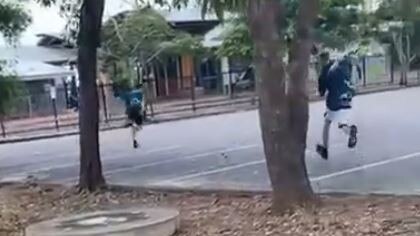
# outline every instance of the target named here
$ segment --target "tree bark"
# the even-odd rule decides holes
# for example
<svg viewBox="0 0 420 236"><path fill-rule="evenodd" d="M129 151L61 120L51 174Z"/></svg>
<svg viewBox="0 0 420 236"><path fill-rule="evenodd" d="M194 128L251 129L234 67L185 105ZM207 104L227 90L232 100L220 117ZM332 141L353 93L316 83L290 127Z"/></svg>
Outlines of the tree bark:
<svg viewBox="0 0 420 236"><path fill-rule="evenodd" d="M80 136L80 167L79 188L93 191L105 185L105 181L102 172L102 167L100 159L99 140L99 103L96 83L97 77L97 49L100 43L100 33L102 22L102 18L104 6L104 0L84 0L81 8L80 23L80 29L78 39L78 65L80 84L80 109L79 114Z"/></svg>
<svg viewBox="0 0 420 236"><path fill-rule="evenodd" d="M273 209L278 212L292 209L297 205L312 203L314 197L308 176L305 161L306 138L308 125L308 97L306 87L306 81L310 51L312 43L309 31L315 18L318 0L309 0L301 1L300 11L297 24L298 34L291 52L290 77L287 71L289 70L283 61L286 49L283 35L279 34L281 28L280 24L285 17L285 8L279 0L253 0L249 2L247 15L249 25L255 48L254 57L257 74L257 89L260 100L259 114L263 141L268 170L273 190Z"/></svg>

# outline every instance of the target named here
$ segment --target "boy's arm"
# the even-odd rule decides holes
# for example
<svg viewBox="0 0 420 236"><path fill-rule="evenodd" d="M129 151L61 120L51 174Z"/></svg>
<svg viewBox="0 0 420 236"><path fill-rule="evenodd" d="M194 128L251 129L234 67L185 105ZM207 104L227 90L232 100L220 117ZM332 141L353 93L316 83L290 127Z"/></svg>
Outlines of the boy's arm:
<svg viewBox="0 0 420 236"><path fill-rule="evenodd" d="M329 68L328 66L324 66L321 71L321 73L318 79L318 91L320 96L323 97L325 95L327 88L327 76Z"/></svg>

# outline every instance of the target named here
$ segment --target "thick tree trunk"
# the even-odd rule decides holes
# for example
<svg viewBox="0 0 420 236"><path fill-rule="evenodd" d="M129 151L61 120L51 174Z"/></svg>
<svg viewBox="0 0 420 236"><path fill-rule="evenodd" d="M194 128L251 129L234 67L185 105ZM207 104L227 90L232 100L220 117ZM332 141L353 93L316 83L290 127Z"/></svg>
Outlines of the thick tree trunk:
<svg viewBox="0 0 420 236"><path fill-rule="evenodd" d="M302 1L301 10L298 25L299 30L296 46L302 44L302 48L297 47L293 48L290 78L283 60L285 54L284 39L279 33L280 23L285 18L283 5L278 0L254 0L249 2L248 17L251 32L255 47L255 53L254 58L257 71L257 88L260 100L260 107L259 111L262 135L268 170L273 189L273 208L279 212L290 209L298 205L305 204L313 200L313 193L307 173L305 161L306 137L308 122L308 98L306 88L306 80L310 49L307 44L311 44L308 30L315 17L316 7L311 12L308 8L317 6L317 0L308 0ZM304 19L303 14L311 14L304 16L310 19Z"/></svg>
<svg viewBox="0 0 420 236"><path fill-rule="evenodd" d="M78 66L80 82L80 111L79 115L80 135L80 169L79 188L91 191L103 186L105 182L102 172L102 168L100 159L99 140L99 106L96 82L97 76L97 48L100 42L99 36L101 27L104 4L104 0L84 0L81 8L80 29L78 41Z"/></svg>

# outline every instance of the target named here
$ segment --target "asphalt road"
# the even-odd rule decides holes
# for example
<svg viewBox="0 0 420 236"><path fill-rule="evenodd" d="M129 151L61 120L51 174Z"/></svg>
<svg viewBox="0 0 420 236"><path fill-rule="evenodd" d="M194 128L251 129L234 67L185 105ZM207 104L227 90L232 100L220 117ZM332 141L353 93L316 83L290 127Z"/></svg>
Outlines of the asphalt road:
<svg viewBox="0 0 420 236"><path fill-rule="evenodd" d="M268 190L270 186L264 161L257 112L251 111L146 126L141 134L141 149L133 150L129 138L129 130L114 130L101 133L101 150L106 178L109 183L133 186L159 186L189 188L260 190ZM307 155L307 163L314 190L321 192L383 193L406 194L420 194L420 106L420 87L403 90L360 96L355 99L354 120L360 129L359 144L355 150L349 150L346 146L347 140L335 126L332 130L332 147L329 161L322 160L314 152L315 145L320 139L322 127L324 106L322 102L312 103ZM31 142L0 145L0 181L21 180L31 176L41 181L70 184L76 182L78 170L78 136L72 136Z"/></svg>

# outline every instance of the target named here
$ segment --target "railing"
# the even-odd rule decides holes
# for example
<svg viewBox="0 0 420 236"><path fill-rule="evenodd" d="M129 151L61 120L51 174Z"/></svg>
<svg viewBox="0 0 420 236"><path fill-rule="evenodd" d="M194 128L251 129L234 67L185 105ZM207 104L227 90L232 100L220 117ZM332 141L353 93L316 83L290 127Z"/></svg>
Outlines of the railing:
<svg viewBox="0 0 420 236"><path fill-rule="evenodd" d="M147 118L149 122L158 122L234 111L244 109L252 109L257 107L258 101L252 80L247 81L243 80L238 83L234 78L239 73L226 73L220 75L198 78L194 78L195 87L186 86L182 88L176 87L177 81L169 81L165 86L165 81L159 82L160 84L153 86L161 93L156 97L152 97L150 106L147 106ZM49 92L41 93L33 93L21 98L24 103L18 105L9 117L0 121L0 139L58 133L77 132L78 128L78 117L77 108L69 108L69 93L62 88L57 90L57 99L49 99ZM114 96L112 85L99 85L98 90L100 101L100 125L102 129L121 127L125 120L125 110L124 103L118 98ZM365 76L358 86L363 89L378 89L398 86L399 75L396 71L394 76L386 75L380 77L370 78ZM314 98L316 94L316 79L312 76L309 80L308 87L309 94ZM409 76L411 84L420 84L419 72L411 72ZM165 97L165 91L161 91L164 87L172 89ZM182 78L184 82L192 78Z"/></svg>

